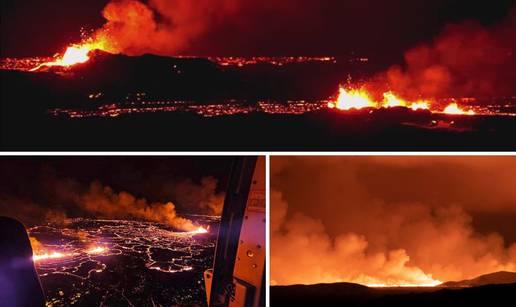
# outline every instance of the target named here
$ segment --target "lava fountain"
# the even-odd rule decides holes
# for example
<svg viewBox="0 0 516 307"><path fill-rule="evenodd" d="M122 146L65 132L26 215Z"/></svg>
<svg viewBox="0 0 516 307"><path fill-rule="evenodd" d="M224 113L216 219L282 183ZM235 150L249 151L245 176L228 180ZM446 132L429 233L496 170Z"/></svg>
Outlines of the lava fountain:
<svg viewBox="0 0 516 307"><path fill-rule="evenodd" d="M77 44L73 44L67 47L65 51L62 55L56 55L53 61L45 62L30 70L35 72L43 67L51 67L55 66L66 67L70 67L79 64L85 63L90 60L90 53L95 50L100 50L108 52L108 45L107 38L94 39L90 37L89 39L84 39L82 43Z"/></svg>
<svg viewBox="0 0 516 307"><path fill-rule="evenodd" d="M457 103L452 103L446 107L443 111L443 113L447 114L456 115L475 115L475 112L472 110L466 111L460 108Z"/></svg>
<svg viewBox="0 0 516 307"><path fill-rule="evenodd" d="M347 111L353 109L358 110L366 108L375 108L373 109L400 107L408 108L414 111L421 110L427 110L433 113L442 113L454 115L475 115L476 113L472 110L465 110L457 105L459 104L453 102L443 109L436 108L436 102L428 100L409 101L401 98L391 91L383 93L383 100L377 101L370 97L374 96L363 88L354 88L352 87L346 88L340 85L338 97L333 101L328 102L327 106L331 109L335 109Z"/></svg>
<svg viewBox="0 0 516 307"><path fill-rule="evenodd" d="M335 102L330 102L328 105L329 108L336 108L340 110L363 109L361 108L373 107L373 108L377 106L375 102L370 99L369 94L365 90L359 89L352 89L348 90L343 87L339 87L339 96Z"/></svg>

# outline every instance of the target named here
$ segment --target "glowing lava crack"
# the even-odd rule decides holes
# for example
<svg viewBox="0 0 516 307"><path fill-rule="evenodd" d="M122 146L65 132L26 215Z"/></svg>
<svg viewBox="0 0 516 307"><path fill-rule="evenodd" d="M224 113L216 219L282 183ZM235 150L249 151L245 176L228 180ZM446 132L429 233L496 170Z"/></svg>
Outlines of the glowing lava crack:
<svg viewBox="0 0 516 307"><path fill-rule="evenodd" d="M109 305L108 301L127 295L120 283L129 283L140 289L147 289L149 284L164 284L163 274L186 274L183 281L178 283L176 279L170 279L170 284L158 295L159 287L147 293L138 295L138 299L149 300L151 295L155 301L160 296L159 304L163 305L167 302L191 302L192 298L202 297L203 288L199 286L204 271L212 265L216 237L210 235L210 228L220 220L214 217L196 217L202 225L189 232L175 232L165 225L159 223L119 220L106 220L74 219L66 227L54 226L37 226L29 229L34 250L33 260L35 264L48 300L55 306L67 306L84 302L92 298L100 298L99 305L105 300L104 305Z"/></svg>

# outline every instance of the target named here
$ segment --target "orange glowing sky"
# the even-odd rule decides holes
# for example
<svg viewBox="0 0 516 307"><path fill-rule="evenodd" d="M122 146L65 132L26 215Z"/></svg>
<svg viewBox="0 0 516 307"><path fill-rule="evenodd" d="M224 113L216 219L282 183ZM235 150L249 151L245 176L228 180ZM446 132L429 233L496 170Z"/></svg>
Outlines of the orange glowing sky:
<svg viewBox="0 0 516 307"><path fill-rule="evenodd" d="M516 179L516 159L512 157L273 157L271 161L271 284L276 285L350 282L374 286L434 286L447 281L467 279L498 271L516 271L516 230L512 224L516 214L516 192L513 187Z"/></svg>

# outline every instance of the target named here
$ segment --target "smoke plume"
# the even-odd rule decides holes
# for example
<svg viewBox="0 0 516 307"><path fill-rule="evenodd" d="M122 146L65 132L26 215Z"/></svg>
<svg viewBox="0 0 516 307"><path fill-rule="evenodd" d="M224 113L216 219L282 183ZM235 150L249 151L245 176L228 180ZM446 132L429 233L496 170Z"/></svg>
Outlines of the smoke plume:
<svg viewBox="0 0 516 307"><path fill-rule="evenodd" d="M168 195L172 199L195 212L199 212L211 215L221 215L225 197L225 193L217 191L218 180L213 177L210 176L201 178L200 183L197 184L190 179L186 179L172 184L166 184L162 186L163 195Z"/></svg>
<svg viewBox="0 0 516 307"><path fill-rule="evenodd" d="M0 189L0 214L16 218L28 225L40 224L46 222L57 224L66 223L67 217L89 217L115 219L123 219L130 218L164 223L181 230L190 231L196 228L191 220L177 216L176 204L180 203L183 211L194 213L217 215L222 211L224 192L217 192L217 180L213 177L203 177L199 184L189 180L166 181L149 188L148 193L159 199L168 199L173 201L150 201L123 190L118 191L98 181L94 181L85 185L74 179L58 177L51 169L37 173L34 186L26 182L8 184ZM138 192L144 195L147 187L143 186L143 190ZM157 178L149 178L151 183L156 182ZM23 184L24 189L15 190ZM23 171L18 168L14 168L15 171Z"/></svg>
<svg viewBox="0 0 516 307"><path fill-rule="evenodd" d="M117 193L111 188L107 186L103 186L100 182L93 182L86 193L80 194L75 196L76 203L83 209L97 217L116 218L133 218L164 223L183 230L194 230L195 227L191 221L177 216L175 206L172 202L162 203L150 203L144 198L139 199L127 192L123 191Z"/></svg>
<svg viewBox="0 0 516 307"><path fill-rule="evenodd" d="M325 282L351 282L373 285L433 285L439 282L471 278L501 270L516 271L516 240L508 240L514 233L500 233L501 228L496 221L487 229L479 230L474 221L484 213L516 216L516 192L510 186L514 184L515 158L442 157L438 158L411 157L295 158L273 158L271 166L271 284L309 284Z"/></svg>
<svg viewBox="0 0 516 307"><path fill-rule="evenodd" d="M37 254L44 250L43 244L36 238L31 236L29 238L32 249L34 254Z"/></svg>
<svg viewBox="0 0 516 307"><path fill-rule="evenodd" d="M45 222L63 224L69 216L91 216L99 218L119 219L130 218L164 223L176 228L188 231L196 229L191 221L177 216L175 205L171 202L162 203L158 202L150 203L144 198L138 198L125 191L117 192L108 186L104 186L98 181L92 182L90 186L86 188L72 180L49 180L43 184L47 194L45 199L38 203L22 197L0 195L0 214L16 218L27 224L34 224Z"/></svg>
<svg viewBox="0 0 516 307"><path fill-rule="evenodd" d="M423 44L408 51L405 55L405 64L401 66L393 66L385 72L379 73L369 85L374 92L383 92L391 90L409 99L428 98L467 97L491 97L510 96L515 94L516 72L516 57L514 53L516 45L516 7L514 7L505 21L500 24L490 27L482 26L478 21L468 21L458 24L448 25L433 42Z"/></svg>
<svg viewBox="0 0 516 307"><path fill-rule="evenodd" d="M232 0L199 0L195 1L167 0L151 0L146 4L141 1L131 0L113 0L102 11L103 17L107 20L103 27L94 33L94 40L103 42L103 49L110 52L132 55L139 55L147 53L171 55L184 50L192 40L202 34L211 25L234 12L240 1Z"/></svg>

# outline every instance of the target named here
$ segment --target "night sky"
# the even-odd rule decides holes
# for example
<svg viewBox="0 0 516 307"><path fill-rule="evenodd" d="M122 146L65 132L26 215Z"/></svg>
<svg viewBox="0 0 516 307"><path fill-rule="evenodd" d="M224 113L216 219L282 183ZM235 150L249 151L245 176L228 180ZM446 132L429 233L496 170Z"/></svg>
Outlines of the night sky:
<svg viewBox="0 0 516 307"><path fill-rule="evenodd" d="M137 198L144 198L150 203L156 202L165 203L171 201L175 204L179 213L208 213L201 211L198 203L210 201L215 196L223 197L227 184L233 158L227 157L11 157L0 158L0 215L12 215L27 223L40 222L44 220L45 214L51 211L64 213L69 216L80 215L82 211L76 200L89 193L91 184L97 182L104 187L110 187L116 193L125 191Z"/></svg>
<svg viewBox="0 0 516 307"><path fill-rule="evenodd" d="M394 0L388 1L361 0L345 1L332 0L320 1L289 0L280 2L240 0L241 6L237 13L227 16L221 21L209 25L207 30L189 44L187 53L199 55L313 55L318 54L341 55L353 52L366 55L399 56L407 49L418 43L429 40L441 31L446 24L468 19L475 19L486 25L496 23L505 17L515 0L479 1L443 0L427 1ZM81 27L93 30L104 23L100 12L108 1L104 0L79 1L3 0L1 14L1 57L51 55L62 50L65 45L78 40Z"/></svg>

